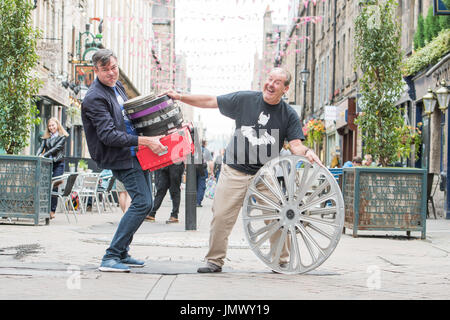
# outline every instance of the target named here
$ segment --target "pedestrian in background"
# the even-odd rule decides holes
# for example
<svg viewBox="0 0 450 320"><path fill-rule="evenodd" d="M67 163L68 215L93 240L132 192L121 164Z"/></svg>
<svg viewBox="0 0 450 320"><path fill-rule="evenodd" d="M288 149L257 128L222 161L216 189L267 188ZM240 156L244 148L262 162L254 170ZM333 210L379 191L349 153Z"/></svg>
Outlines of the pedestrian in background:
<svg viewBox="0 0 450 320"><path fill-rule="evenodd" d="M339 156L336 152L332 152L332 158L330 166L330 168L339 168L340 164L340 161Z"/></svg>
<svg viewBox="0 0 450 320"><path fill-rule="evenodd" d="M48 120L46 129L42 138L43 140L37 152L38 157L40 155L53 160L52 177L60 176L63 175L65 166L64 163L65 145L66 139L69 135L65 129L61 125L57 118L52 117ZM52 195L51 202L50 219L55 218L55 213L57 205L58 197ZM53 191L57 192L59 183L54 185Z"/></svg>
<svg viewBox="0 0 450 320"><path fill-rule="evenodd" d="M175 163L169 166L160 169L155 172L155 180L156 190L157 190L152 210L146 218L147 221L154 222L157 210L159 209L164 198L168 190L172 201L172 210L169 218L165 223L178 223L179 221L178 217L180 204L181 200L181 184L185 166L183 162Z"/></svg>
<svg viewBox="0 0 450 320"><path fill-rule="evenodd" d="M209 172L213 173L212 166L212 157L211 153L207 147L207 140L202 140L201 152L202 156L202 164L197 165L197 203L197 207L202 207L202 201L203 201L206 188L206 180L209 174L208 171L209 166Z"/></svg>
<svg viewBox="0 0 450 320"><path fill-rule="evenodd" d="M220 174L221 168L222 166L225 149L222 148L218 153L216 156L214 160L214 164L213 171L215 180L218 181Z"/></svg>
<svg viewBox="0 0 450 320"><path fill-rule="evenodd" d="M145 145L156 154L166 151L166 147L161 144L159 140L162 136L149 137L138 136L123 107L124 102L128 99L123 86L118 80L119 76L118 59L110 49L100 49L92 56L92 61L96 78L89 88L83 101L81 114L87 143L90 155L100 168L110 169L115 177L123 183L132 200L130 206L121 219L110 245L102 259L99 271L122 272L130 272L130 267L143 267L145 262L132 258L128 252L134 235L150 211L153 205L151 180L148 171L143 170L136 156L135 146Z"/></svg>
<svg viewBox="0 0 450 320"><path fill-rule="evenodd" d="M276 169L276 173L277 179L281 186L284 193L286 190L286 185L283 173L282 167L278 165ZM280 152L280 157L283 156L291 155L292 154L289 149L289 144L286 140L283 145L283 147Z"/></svg>
<svg viewBox="0 0 450 320"><path fill-rule="evenodd" d="M362 158L358 156L357 156L353 158L352 163L353 167L362 166Z"/></svg>
<svg viewBox="0 0 450 320"><path fill-rule="evenodd" d="M377 167L377 164L374 162L373 161L372 155L370 154L366 154L364 157L363 165L365 166L372 167Z"/></svg>
<svg viewBox="0 0 450 320"><path fill-rule="evenodd" d="M116 190L118 194L118 196L119 206L124 214L127 211L131 204L131 198L126 189L124 185L121 181L116 179Z"/></svg>
<svg viewBox="0 0 450 320"><path fill-rule="evenodd" d="M123 184L123 183L116 179L114 183L113 188L117 192L118 196L117 200L119 204L119 206L123 213L125 213L128 209L131 203L131 198L125 188ZM112 175L112 171L108 169L104 169L100 174L100 178ZM101 186L103 190L107 189L109 183L109 179L102 179L102 184Z"/></svg>

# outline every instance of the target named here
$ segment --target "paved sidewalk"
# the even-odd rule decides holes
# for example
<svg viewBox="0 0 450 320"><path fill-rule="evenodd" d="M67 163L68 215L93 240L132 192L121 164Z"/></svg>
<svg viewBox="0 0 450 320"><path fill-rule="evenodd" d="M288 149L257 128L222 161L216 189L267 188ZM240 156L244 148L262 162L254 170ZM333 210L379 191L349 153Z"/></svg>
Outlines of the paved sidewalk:
<svg viewBox="0 0 450 320"><path fill-rule="evenodd" d="M198 274L195 269L204 264L203 259L207 251L212 200L204 199L204 207L197 210L197 231L184 231L184 191L179 224L164 224L170 213L171 205L168 194L157 214L155 223L145 222L135 235L130 252L133 256L147 261L147 266L127 274L100 273L97 268L122 215L118 208L114 213L99 214L95 212L78 216L78 224L72 218L69 224L62 212L48 225L36 226L0 223L0 299L137 299L160 300L202 300L221 299L232 300L353 299L450 299L450 220L427 220L427 240L420 240L420 233L412 233L412 238L406 238L405 233L385 232L361 232L360 238L353 238L348 230L329 259L317 269L302 275L290 275L274 274L258 259L247 245L240 217L229 240L229 249L223 273L214 274Z"/></svg>

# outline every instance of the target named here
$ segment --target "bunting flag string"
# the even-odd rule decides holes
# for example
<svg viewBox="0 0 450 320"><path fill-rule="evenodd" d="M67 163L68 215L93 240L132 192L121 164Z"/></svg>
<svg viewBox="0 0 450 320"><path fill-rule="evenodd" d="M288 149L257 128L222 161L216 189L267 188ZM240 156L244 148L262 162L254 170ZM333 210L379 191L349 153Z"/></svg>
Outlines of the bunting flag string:
<svg viewBox="0 0 450 320"><path fill-rule="evenodd" d="M261 27L258 32L245 26L263 22L264 13L249 13L237 11L237 15L224 11L215 11L211 12L186 8L179 5L187 2L187 0L177 0L176 7L173 0L150 0L152 4L178 10L174 18L144 18L138 14L132 17L118 16L110 16L104 17L105 27L131 28L134 23L141 25L163 21L175 22L175 26L179 28L177 34L165 31L155 30L148 35L143 32L137 35L125 35L120 38L123 43L130 45L129 55L138 59L140 68L160 82L154 85L158 88L169 88L171 84L170 74L179 68L184 68L188 76L200 77L205 81L201 86L214 89L230 90L235 87L226 84L230 82L238 83L247 81L253 73L256 52L248 54L249 49L262 46L264 36ZM268 39L272 42L270 47L259 50L262 61L273 61L300 53L299 44L310 41L310 37L294 35L286 39L282 38ZM318 24L323 22L325 16L307 16L284 19L288 27L302 28L307 24ZM241 33L221 32L212 35L207 26L213 23L226 27L230 25L243 25ZM178 26L186 23L199 24L204 26L204 33L188 33ZM290 2L288 9L292 9L292 3L296 3L297 12L303 6L315 5L326 0L298 0ZM256 4L266 4L272 2L275 7L276 0L236 0L236 6ZM180 54L186 56L186 62L180 64L176 57ZM163 43L167 43L175 42L176 53ZM260 68L263 73L267 73L271 67L263 64ZM214 3L223 4L223 0L209 0L214 8ZM284 46L284 50L278 52L280 44ZM192 2L205 3L200 0L188 0ZM234 65L226 62L233 59ZM155 64L155 54L159 62ZM202 82L191 79L198 84ZM275 29L274 32L282 32ZM232 76L224 75L232 73Z"/></svg>

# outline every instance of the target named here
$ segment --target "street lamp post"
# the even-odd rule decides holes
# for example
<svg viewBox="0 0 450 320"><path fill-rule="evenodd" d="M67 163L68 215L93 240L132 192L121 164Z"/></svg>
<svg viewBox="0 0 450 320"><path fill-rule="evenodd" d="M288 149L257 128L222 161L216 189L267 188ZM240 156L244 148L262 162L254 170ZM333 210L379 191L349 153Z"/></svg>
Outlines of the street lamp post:
<svg viewBox="0 0 450 320"><path fill-rule="evenodd" d="M446 114L450 100L450 92L447 87L445 80L443 80L439 89L434 92L429 87L427 94L423 98L423 100L425 111L428 117L428 135L430 138L430 118L432 113L433 113L437 103L442 113L446 115L445 120L446 125L445 126L446 130L449 131L449 123L448 114ZM448 144L448 133L446 137L445 133L443 138L447 140L441 142L445 145L443 158L445 162L443 167L444 171L440 173L443 178L445 187L445 205L446 219L450 219L450 200L448 192L450 189L450 182L448 178L448 174L450 171L450 164L448 160L448 156L450 153L450 147Z"/></svg>
<svg viewBox="0 0 450 320"><path fill-rule="evenodd" d="M434 111L435 107L437 100L436 102L435 96L431 88L428 88L427 93L423 97L424 111L426 115L424 123L426 123L427 140L425 141L426 151L426 163L423 164L427 170L427 179L433 181L434 177L434 173L430 172L431 170L430 165L431 161L430 156L431 158L431 149L432 145L431 140L432 142L431 135L431 116ZM428 204L426 211L428 217ZM429 195L427 192L427 204Z"/></svg>
<svg viewBox="0 0 450 320"><path fill-rule="evenodd" d="M303 85L303 110L302 114L303 116L306 112L306 102L307 82L309 77L310 71L305 68L300 72L301 78Z"/></svg>
<svg viewBox="0 0 450 320"><path fill-rule="evenodd" d="M428 117L430 117L433 112L437 101L436 102L435 96L431 88L429 88L427 94L423 96L423 101L425 109L425 112Z"/></svg>
<svg viewBox="0 0 450 320"><path fill-rule="evenodd" d="M447 87L446 85L446 81L442 79L441 83L441 87L436 91L436 95L439 106L439 109L445 114L446 111L448 107L448 105L450 101L450 92Z"/></svg>
<svg viewBox="0 0 450 320"><path fill-rule="evenodd" d="M447 87L445 80L441 81L441 87L435 92L439 106L439 108L445 116L445 128L447 132L447 135L443 135L445 142L443 142L445 147L443 152L445 153L443 157L445 164L443 167L443 172L441 172L441 176L443 179L443 185L445 185L444 192L445 190L445 213L446 219L450 219L450 199L449 195L450 185L450 180L448 177L450 170L450 165L448 157L450 153L450 147L448 138L450 134L449 123L449 115L447 111L450 100L450 92Z"/></svg>

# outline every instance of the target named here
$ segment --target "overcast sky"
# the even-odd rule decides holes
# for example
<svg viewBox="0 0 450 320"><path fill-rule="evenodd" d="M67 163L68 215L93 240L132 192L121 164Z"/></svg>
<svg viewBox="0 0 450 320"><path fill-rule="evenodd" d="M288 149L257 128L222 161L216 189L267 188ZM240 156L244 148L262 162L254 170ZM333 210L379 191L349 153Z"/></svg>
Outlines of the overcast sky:
<svg viewBox="0 0 450 320"><path fill-rule="evenodd" d="M176 0L176 53L185 53L187 57L187 74L192 80L192 93L218 95L240 90L250 90L253 74L254 55L257 50L261 58L262 51L263 22L263 16L268 4L273 11L272 15L275 23L287 23L288 0ZM218 110L212 110L196 109L196 113L200 112L204 123L207 127L207 134L211 135L230 132L233 122L220 114Z"/></svg>

